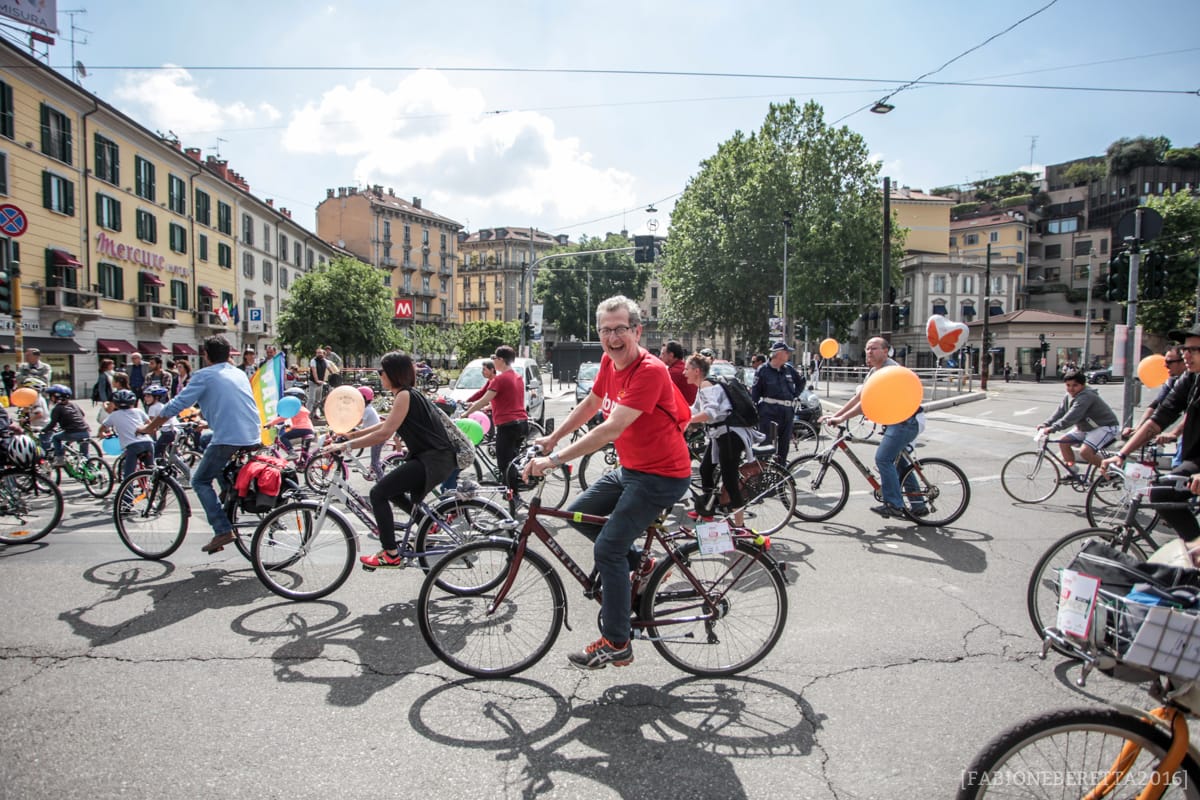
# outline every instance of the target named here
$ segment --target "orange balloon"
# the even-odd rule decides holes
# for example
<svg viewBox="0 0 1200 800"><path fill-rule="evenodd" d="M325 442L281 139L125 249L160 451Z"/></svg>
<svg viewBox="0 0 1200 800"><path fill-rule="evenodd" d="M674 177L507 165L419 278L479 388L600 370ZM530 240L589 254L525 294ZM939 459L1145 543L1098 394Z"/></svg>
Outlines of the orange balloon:
<svg viewBox="0 0 1200 800"><path fill-rule="evenodd" d="M837 355L839 348L839 344L834 338L827 338L820 343L819 350L820 355L824 358L833 358Z"/></svg>
<svg viewBox="0 0 1200 800"><path fill-rule="evenodd" d="M32 388L26 387L22 387L12 392L11 397L11 402L13 406L24 408L32 406L37 402L38 396L38 392Z"/></svg>
<svg viewBox="0 0 1200 800"><path fill-rule="evenodd" d="M1170 376L1164 355L1156 354L1145 357L1138 365L1137 374L1140 381L1148 388L1158 388L1167 381Z"/></svg>
<svg viewBox="0 0 1200 800"><path fill-rule="evenodd" d="M919 377L910 369L899 366L890 366L879 370L870 376L862 388L862 410L864 415L873 422L884 425L896 424L912 417L923 400L924 389Z"/></svg>

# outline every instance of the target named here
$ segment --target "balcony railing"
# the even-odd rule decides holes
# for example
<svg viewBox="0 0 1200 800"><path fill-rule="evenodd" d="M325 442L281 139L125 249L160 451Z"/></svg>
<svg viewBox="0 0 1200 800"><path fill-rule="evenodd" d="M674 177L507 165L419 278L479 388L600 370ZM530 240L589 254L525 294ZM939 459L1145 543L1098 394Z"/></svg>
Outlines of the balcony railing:
<svg viewBox="0 0 1200 800"><path fill-rule="evenodd" d="M489 307L489 302L482 300L476 301L466 300L458 304L459 310L487 310Z"/></svg>
<svg viewBox="0 0 1200 800"><path fill-rule="evenodd" d="M176 325L176 309L172 306L149 302L138 302L137 321L170 326Z"/></svg>
<svg viewBox="0 0 1200 800"><path fill-rule="evenodd" d="M70 314L80 317L99 317L102 313L100 306L101 293L98 286L92 286L90 290L77 288L56 286L57 281L52 281L50 286L33 285L39 294L41 307L63 314Z"/></svg>
<svg viewBox="0 0 1200 800"><path fill-rule="evenodd" d="M396 259L388 257L384 257L382 260L383 267L384 266L392 268L397 267L398 263Z"/></svg>
<svg viewBox="0 0 1200 800"><path fill-rule="evenodd" d="M195 325L199 327L204 327L222 329L226 327L221 321L217 314L210 311L197 311Z"/></svg>
<svg viewBox="0 0 1200 800"><path fill-rule="evenodd" d="M453 268L448 265L442 265L438 270L438 274L444 276L453 276Z"/></svg>

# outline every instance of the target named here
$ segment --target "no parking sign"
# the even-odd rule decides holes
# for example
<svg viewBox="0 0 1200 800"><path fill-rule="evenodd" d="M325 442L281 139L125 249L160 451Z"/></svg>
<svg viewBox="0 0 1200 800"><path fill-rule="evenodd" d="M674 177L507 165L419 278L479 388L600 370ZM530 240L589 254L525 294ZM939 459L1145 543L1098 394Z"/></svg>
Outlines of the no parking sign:
<svg viewBox="0 0 1200 800"><path fill-rule="evenodd" d="M23 235L28 229L28 219L22 210L17 206L5 203L0 205L0 232L15 237Z"/></svg>

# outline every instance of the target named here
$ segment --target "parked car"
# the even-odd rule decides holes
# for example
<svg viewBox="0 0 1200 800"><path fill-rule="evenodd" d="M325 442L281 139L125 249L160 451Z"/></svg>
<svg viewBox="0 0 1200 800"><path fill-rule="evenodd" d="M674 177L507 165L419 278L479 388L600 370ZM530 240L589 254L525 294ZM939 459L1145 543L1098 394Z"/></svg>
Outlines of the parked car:
<svg viewBox="0 0 1200 800"><path fill-rule="evenodd" d="M731 380L737 380L739 377L739 368L726 360L714 360L711 365L709 373L710 376L725 378Z"/></svg>
<svg viewBox="0 0 1200 800"><path fill-rule="evenodd" d="M1111 366L1105 368L1088 371L1086 375L1088 383L1095 384L1106 384L1114 380L1114 378Z"/></svg>
<svg viewBox="0 0 1200 800"><path fill-rule="evenodd" d="M576 405L587 397L590 392L595 379L598 373L600 365L598 362L585 362L580 365L576 379L575 398Z"/></svg>
<svg viewBox="0 0 1200 800"><path fill-rule="evenodd" d="M512 367L523 378L526 398L526 411L530 419L545 427L545 411L540 368L535 360L526 358L515 358ZM465 402L467 398L483 387L485 381L482 371L482 365L486 362L491 364L491 359L478 358L471 361L463 370L457 380L452 383L450 388L443 393L460 403Z"/></svg>

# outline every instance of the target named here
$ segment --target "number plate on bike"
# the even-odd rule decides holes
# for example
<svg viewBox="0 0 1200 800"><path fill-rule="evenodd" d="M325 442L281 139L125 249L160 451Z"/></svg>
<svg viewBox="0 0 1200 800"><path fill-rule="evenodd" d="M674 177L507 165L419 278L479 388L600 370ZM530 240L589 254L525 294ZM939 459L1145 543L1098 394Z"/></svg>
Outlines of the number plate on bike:
<svg viewBox="0 0 1200 800"><path fill-rule="evenodd" d="M695 531L701 554L715 554L729 551L734 549L734 545L729 524L726 520L718 522L699 523Z"/></svg>
<svg viewBox="0 0 1200 800"><path fill-rule="evenodd" d="M1064 568L1061 572L1059 603L1056 622L1059 630L1077 637L1086 638L1092 622L1097 592L1100 582L1098 578Z"/></svg>
<svg viewBox="0 0 1200 800"><path fill-rule="evenodd" d="M1155 476L1155 471L1153 467L1139 463L1130 463L1125 465L1125 473L1128 483L1128 489L1129 497L1141 495L1146 495Z"/></svg>

